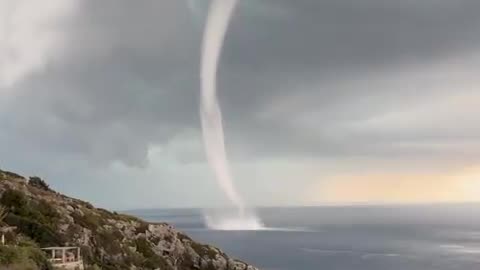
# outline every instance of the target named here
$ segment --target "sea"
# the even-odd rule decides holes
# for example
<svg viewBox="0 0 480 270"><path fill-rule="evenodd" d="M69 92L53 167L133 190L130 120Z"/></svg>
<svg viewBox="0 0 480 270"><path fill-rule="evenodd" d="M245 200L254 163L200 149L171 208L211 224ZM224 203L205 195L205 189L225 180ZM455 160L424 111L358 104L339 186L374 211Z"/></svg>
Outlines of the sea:
<svg viewBox="0 0 480 270"><path fill-rule="evenodd" d="M255 210L265 225L265 229L252 231L222 231L209 229L204 222L204 211L200 209L154 209L129 211L129 213L152 222L167 222L191 236L194 240L217 246L231 256L247 262L265 270L454 270L480 270L480 204L457 204L453 205L366 206L340 206L273 208L260 208Z"/></svg>

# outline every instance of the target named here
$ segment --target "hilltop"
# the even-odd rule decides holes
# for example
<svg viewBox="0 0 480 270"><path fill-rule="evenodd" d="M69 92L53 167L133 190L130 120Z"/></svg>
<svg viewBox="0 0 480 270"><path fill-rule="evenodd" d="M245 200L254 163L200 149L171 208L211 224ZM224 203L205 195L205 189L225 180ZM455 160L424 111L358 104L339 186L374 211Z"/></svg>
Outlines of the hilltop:
<svg viewBox="0 0 480 270"><path fill-rule="evenodd" d="M51 268L39 248L54 246L77 246L81 248L86 269L105 269L109 270L128 269L195 270L257 270L256 268L245 263L231 258L219 249L215 247L198 243L166 223L150 223L135 217L98 208L87 202L66 196L54 191L41 179L37 177L26 178L14 173L0 170L0 208L4 209L3 225L0 219L0 226L16 226L16 231L7 233L6 239L10 246L0 248L0 269L47 269ZM18 267L17 263L24 263Z"/></svg>

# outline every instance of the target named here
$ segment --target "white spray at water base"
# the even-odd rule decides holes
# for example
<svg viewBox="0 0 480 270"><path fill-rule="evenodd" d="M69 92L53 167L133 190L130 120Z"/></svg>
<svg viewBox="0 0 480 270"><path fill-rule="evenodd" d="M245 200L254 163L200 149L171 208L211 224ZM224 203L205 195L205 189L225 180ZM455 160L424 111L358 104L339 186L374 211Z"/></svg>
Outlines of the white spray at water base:
<svg viewBox="0 0 480 270"><path fill-rule="evenodd" d="M219 185L235 208L235 211L227 214L206 215L205 218L206 225L211 229L218 230L255 230L262 229L263 225L252 211L248 211L244 201L236 189L232 177L226 153L221 111L218 102L216 94L217 82L217 72L219 59L228 25L236 4L236 0L212 0L205 29L203 40L201 71L201 107L200 111L204 143L208 162L212 169Z"/></svg>

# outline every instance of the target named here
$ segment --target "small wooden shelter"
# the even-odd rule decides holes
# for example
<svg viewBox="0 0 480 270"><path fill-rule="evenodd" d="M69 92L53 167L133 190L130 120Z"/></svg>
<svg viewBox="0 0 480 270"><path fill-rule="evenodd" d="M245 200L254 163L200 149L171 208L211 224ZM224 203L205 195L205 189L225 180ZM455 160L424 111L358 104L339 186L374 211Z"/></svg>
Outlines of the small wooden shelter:
<svg viewBox="0 0 480 270"><path fill-rule="evenodd" d="M46 253L47 257L55 269L76 270L83 270L84 268L83 262L80 251L80 247L49 247L41 249Z"/></svg>

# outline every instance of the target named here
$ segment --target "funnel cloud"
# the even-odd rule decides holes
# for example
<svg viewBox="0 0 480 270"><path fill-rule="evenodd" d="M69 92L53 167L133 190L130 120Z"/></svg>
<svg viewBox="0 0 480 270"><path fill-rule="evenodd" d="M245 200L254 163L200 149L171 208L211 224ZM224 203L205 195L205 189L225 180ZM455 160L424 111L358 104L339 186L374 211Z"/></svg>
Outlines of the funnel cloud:
<svg viewBox="0 0 480 270"><path fill-rule="evenodd" d="M245 202L235 188L226 153L221 111L218 102L216 94L216 77L219 59L228 25L235 7L236 0L214 0L211 4L204 35L202 56L201 79L202 84L201 107L201 117L203 136L208 162L214 173L219 185L232 204L237 208L239 217L235 220L242 220L241 224L257 227L259 223L252 214L246 215L245 210ZM211 222L207 222L207 226L212 227L218 226L210 226ZM224 226L219 227L223 229L229 229ZM249 222L242 222L247 218ZM238 221L233 223L240 224Z"/></svg>

